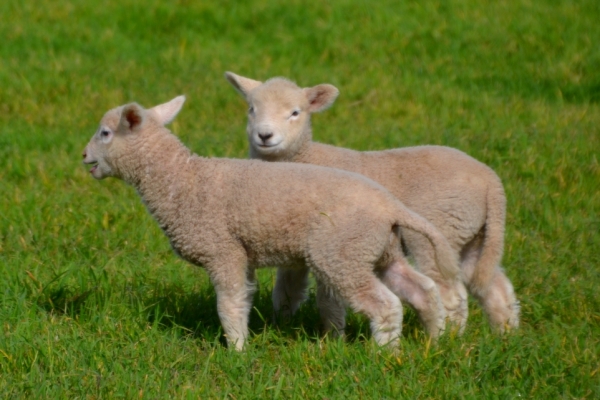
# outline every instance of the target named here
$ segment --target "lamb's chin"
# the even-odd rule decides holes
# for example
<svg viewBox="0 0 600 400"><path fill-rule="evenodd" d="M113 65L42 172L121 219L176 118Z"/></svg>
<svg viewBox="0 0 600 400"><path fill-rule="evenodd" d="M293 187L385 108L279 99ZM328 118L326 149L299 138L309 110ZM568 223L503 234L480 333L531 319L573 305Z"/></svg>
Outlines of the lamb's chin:
<svg viewBox="0 0 600 400"><path fill-rule="evenodd" d="M280 143L279 144L273 145L255 145L254 148L257 153L265 155L272 155L281 151L282 147Z"/></svg>
<svg viewBox="0 0 600 400"><path fill-rule="evenodd" d="M100 166L96 165L89 171L93 178L97 180L101 180L105 178L106 176L99 167Z"/></svg>

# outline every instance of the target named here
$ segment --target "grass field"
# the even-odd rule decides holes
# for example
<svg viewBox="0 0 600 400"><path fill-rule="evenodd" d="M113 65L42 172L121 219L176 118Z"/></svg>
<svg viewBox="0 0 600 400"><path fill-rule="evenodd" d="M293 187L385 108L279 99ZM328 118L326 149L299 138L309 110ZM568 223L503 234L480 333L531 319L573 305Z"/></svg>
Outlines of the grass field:
<svg viewBox="0 0 600 400"><path fill-rule="evenodd" d="M597 0L565 1L393 1L272 2L120 0L107 2L6 0L0 3L0 323L0 398L9 398L508 398L600 398L600 34L600 4ZM81 153L106 110L133 100L149 107L185 93L189 100L171 129L200 155L246 158L245 103L222 77L225 70L262 80L280 74L307 86L329 82L342 91L334 107L313 119L316 140L362 150L425 144L440 144L459 148L493 167L504 182L509 202L504 265L522 304L522 328L504 338L493 335L475 302L471 300L469 328L462 337L446 334L437 346L430 346L413 312L406 309L401 352L396 356L373 346L367 321L357 314L349 317L346 342L320 337L314 294L294 320L275 327L270 300L274 269L262 270L250 324L253 333L247 351L239 355L224 347L214 293L204 272L179 260L133 190L117 180L94 181L81 164Z"/></svg>

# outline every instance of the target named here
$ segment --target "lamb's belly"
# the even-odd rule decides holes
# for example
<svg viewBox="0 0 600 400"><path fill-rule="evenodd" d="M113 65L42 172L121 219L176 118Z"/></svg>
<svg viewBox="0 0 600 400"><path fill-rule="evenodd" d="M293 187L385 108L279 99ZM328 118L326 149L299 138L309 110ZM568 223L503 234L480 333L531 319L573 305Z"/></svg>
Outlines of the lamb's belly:
<svg viewBox="0 0 600 400"><path fill-rule="evenodd" d="M174 253L179 257L184 260L194 265L202 267L213 258L212 255L208 255L191 245L182 244L172 240L170 240L171 248Z"/></svg>
<svg viewBox="0 0 600 400"><path fill-rule="evenodd" d="M306 257L306 244L302 237L295 237L286 230L290 222L283 222L275 228L270 224L265 223L261 225L255 223L254 226L260 226L264 229L258 232L241 232L238 236L247 256L249 265L255 268L267 267L294 266L300 264L304 265L304 261Z"/></svg>
<svg viewBox="0 0 600 400"><path fill-rule="evenodd" d="M256 254L256 253L249 255L249 265L253 268L278 267L293 268L301 268L305 267L306 263L302 257L295 256L282 253L274 252L269 254L265 253L263 254Z"/></svg>

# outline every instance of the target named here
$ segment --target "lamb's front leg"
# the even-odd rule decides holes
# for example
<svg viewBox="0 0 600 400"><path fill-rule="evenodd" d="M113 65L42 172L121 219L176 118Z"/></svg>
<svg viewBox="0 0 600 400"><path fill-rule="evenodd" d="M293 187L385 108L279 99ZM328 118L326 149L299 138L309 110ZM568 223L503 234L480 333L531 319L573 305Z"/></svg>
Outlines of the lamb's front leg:
<svg viewBox="0 0 600 400"><path fill-rule="evenodd" d="M275 317L289 318L298 310L300 306L307 298L308 279L309 269L305 267L301 268L285 268L281 267L277 269L277 275L275 285L273 289L272 296Z"/></svg>
<svg viewBox="0 0 600 400"><path fill-rule="evenodd" d="M253 296L256 290L256 284L255 273L253 269L247 269L246 264L242 265L230 261L226 264L222 263L210 274L217 296L217 310L229 348L234 347L239 351L243 349L245 341L248 336L248 322Z"/></svg>
<svg viewBox="0 0 600 400"><path fill-rule="evenodd" d="M346 307L342 299L341 299L334 293L332 289L323 284L319 281L317 281L317 287L316 300L320 315L322 327L325 333L329 333L334 337L343 337L345 328Z"/></svg>

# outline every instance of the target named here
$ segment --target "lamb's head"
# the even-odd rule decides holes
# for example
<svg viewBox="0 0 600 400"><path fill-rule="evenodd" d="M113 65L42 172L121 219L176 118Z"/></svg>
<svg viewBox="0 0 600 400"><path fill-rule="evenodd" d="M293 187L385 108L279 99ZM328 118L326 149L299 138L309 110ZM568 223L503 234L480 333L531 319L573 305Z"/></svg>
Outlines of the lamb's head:
<svg viewBox="0 0 600 400"><path fill-rule="evenodd" d="M120 172L123 158L127 158L140 149L143 142L157 129L171 122L181 109L185 100L185 96L179 96L170 101L147 110L136 103L132 103L115 108L107 112L101 120L100 125L83 152L83 163L93 165L90 172L94 178L99 179L110 177L124 178Z"/></svg>
<svg viewBox="0 0 600 400"><path fill-rule="evenodd" d="M249 105L247 131L252 156L267 159L288 159L294 156L304 143L311 140L310 114L324 110L333 104L339 93L338 89L328 84L322 84L307 88L300 88L295 83L283 78L272 78L263 83L228 72L225 73L226 78L245 99Z"/></svg>

